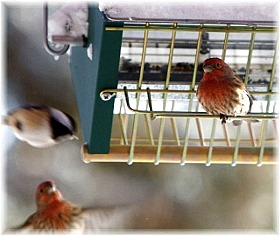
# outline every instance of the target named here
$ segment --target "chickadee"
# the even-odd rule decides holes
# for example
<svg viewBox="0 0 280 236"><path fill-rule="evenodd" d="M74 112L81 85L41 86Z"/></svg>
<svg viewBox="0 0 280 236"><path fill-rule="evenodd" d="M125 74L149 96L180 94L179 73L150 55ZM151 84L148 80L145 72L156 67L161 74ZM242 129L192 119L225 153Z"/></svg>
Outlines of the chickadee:
<svg viewBox="0 0 280 236"><path fill-rule="evenodd" d="M76 125L74 119L69 115L54 108L49 107L45 105L26 105L15 109L9 112L8 115L2 118L2 123L7 125L11 127L16 137L22 141L24 141L35 147L43 148L51 146L63 141L72 139L77 138L74 134L76 130Z"/></svg>

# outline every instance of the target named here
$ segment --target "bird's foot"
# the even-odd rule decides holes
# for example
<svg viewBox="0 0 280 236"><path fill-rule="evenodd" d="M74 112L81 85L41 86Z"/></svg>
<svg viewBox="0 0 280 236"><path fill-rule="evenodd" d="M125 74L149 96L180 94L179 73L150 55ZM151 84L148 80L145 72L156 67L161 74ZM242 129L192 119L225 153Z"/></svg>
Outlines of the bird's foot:
<svg viewBox="0 0 280 236"><path fill-rule="evenodd" d="M228 119L228 116L223 114L220 114L221 124L225 124Z"/></svg>

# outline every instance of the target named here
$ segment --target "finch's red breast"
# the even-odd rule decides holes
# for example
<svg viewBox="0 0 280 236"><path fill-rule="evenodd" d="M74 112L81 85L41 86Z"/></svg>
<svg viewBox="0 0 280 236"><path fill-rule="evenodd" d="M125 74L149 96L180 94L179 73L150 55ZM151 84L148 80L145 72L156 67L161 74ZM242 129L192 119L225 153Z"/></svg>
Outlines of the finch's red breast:
<svg viewBox="0 0 280 236"><path fill-rule="evenodd" d="M205 110L210 114L215 115L231 115L246 114L250 110L251 104L251 100L243 82L240 78L236 76L233 70L222 60L218 58L210 58L205 60L203 64L203 68L204 72L203 77L200 82L197 89L197 97L199 101L202 105Z"/></svg>
<svg viewBox="0 0 280 236"><path fill-rule="evenodd" d="M85 221L83 217L82 210L81 208L70 202L63 199L62 195L56 187L53 181L45 181L38 186L36 190L36 195L37 211L29 217L20 229L29 229L41 231L50 231L54 232L58 230L77 230L81 231L85 229L84 228Z"/></svg>

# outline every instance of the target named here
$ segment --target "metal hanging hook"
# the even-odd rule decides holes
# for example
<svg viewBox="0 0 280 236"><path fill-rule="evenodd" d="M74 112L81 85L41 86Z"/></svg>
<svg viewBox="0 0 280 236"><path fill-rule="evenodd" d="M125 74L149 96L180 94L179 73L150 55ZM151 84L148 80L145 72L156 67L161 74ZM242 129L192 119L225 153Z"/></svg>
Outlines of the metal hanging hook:
<svg viewBox="0 0 280 236"><path fill-rule="evenodd" d="M67 45L63 45L63 48L58 50L54 50L49 44L48 37L48 6L46 1L43 6L43 11L44 29L44 47L46 51L50 54L54 56L60 56L65 54L68 50L70 46L69 44Z"/></svg>

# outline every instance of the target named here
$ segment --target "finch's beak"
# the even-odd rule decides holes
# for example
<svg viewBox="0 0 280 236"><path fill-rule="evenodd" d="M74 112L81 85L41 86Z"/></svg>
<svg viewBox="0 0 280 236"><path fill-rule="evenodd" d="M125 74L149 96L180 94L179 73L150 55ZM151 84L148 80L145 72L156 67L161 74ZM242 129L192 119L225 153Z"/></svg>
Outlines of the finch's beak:
<svg viewBox="0 0 280 236"><path fill-rule="evenodd" d="M49 188L48 190L48 194L50 194L56 191L56 187L53 183Z"/></svg>
<svg viewBox="0 0 280 236"><path fill-rule="evenodd" d="M206 65L204 66L203 67L204 73L212 72L213 71L213 67L210 65Z"/></svg>

